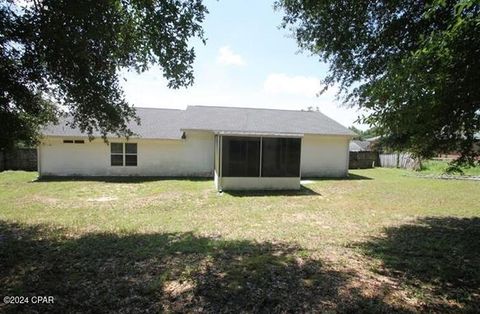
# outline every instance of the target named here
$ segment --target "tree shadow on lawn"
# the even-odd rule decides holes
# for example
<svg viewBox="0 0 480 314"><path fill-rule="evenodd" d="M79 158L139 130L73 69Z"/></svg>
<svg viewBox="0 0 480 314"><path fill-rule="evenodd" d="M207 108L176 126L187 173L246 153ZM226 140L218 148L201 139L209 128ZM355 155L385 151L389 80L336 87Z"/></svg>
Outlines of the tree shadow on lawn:
<svg viewBox="0 0 480 314"><path fill-rule="evenodd" d="M67 237L68 230L57 229L44 225L27 226L0 221L0 283L1 295L20 295L27 296L42 295L55 297L55 303L50 305L27 304L23 305L0 305L0 311L16 313L33 311L62 313L77 312L95 313L110 312L316 312L328 311L351 312L398 312L402 310L386 303L379 297L374 296L366 297L358 288L348 288L355 274L344 270L337 270L322 261L301 257L301 248L275 243L261 243L195 236L191 233L132 234L120 235L105 233L86 234L79 237Z"/></svg>
<svg viewBox="0 0 480 314"><path fill-rule="evenodd" d="M408 285L412 291L416 291L424 303L424 311L445 312L463 312L480 313L480 218L429 217L419 219L412 224L407 224L396 227L385 228L385 237L377 237L358 246L369 256L379 259L382 263L382 268L375 270L381 274L395 278L402 284Z"/></svg>

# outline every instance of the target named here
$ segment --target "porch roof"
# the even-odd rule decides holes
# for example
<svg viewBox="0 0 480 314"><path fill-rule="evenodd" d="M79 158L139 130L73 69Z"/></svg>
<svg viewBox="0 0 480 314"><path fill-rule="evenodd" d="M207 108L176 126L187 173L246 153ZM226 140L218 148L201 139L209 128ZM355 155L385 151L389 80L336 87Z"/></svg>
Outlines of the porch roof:
<svg viewBox="0 0 480 314"><path fill-rule="evenodd" d="M258 132L238 131L214 131L214 134L220 135L233 136L246 136L267 137L280 137L297 138L301 138L305 135L304 134L296 133L290 133L268 132Z"/></svg>

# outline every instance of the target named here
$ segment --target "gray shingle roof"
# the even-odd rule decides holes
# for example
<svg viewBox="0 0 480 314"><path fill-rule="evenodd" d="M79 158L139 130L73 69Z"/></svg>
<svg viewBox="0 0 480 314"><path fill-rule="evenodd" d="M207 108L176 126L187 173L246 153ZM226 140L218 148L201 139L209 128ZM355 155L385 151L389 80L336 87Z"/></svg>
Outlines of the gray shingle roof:
<svg viewBox="0 0 480 314"><path fill-rule="evenodd" d="M182 130L203 130L233 132L268 133L285 134L317 134L350 136L355 134L338 123L319 112L247 108L223 107L189 106L186 110L147 108L136 108L137 114L141 120L141 126L132 121L129 125L131 130L143 138L180 139L182 134ZM42 133L47 136L86 136L77 129L70 128L64 119L58 125L46 127ZM99 137L98 133L93 135Z"/></svg>
<svg viewBox="0 0 480 314"><path fill-rule="evenodd" d="M167 139L180 139L183 133L181 130L183 123L185 114L185 110L169 109L147 108L136 108L136 114L141 120L141 124L137 126L136 122L132 121L128 125L131 130L143 138L152 139L156 138ZM63 119L58 125L46 127L41 134L48 136L86 136L86 134L81 133L79 129L69 127L66 123L68 119ZM95 136L100 136L99 132L92 134Z"/></svg>
<svg viewBox="0 0 480 314"><path fill-rule="evenodd" d="M186 111L184 129L190 129L239 132L277 133L310 134L341 135L352 136L354 133L340 124L319 112L248 108L226 107L194 106L189 106Z"/></svg>

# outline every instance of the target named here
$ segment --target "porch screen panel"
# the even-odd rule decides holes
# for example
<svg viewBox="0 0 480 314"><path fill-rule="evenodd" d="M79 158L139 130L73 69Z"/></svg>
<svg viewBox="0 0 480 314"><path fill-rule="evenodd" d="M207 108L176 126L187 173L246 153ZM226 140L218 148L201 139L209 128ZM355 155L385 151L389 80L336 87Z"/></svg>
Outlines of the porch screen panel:
<svg viewBox="0 0 480 314"><path fill-rule="evenodd" d="M258 177L260 168L260 138L252 137L226 137L224 136L222 140L222 176L227 177Z"/></svg>
<svg viewBox="0 0 480 314"><path fill-rule="evenodd" d="M297 138L262 138L262 177L299 177L300 173L300 161L301 139Z"/></svg>

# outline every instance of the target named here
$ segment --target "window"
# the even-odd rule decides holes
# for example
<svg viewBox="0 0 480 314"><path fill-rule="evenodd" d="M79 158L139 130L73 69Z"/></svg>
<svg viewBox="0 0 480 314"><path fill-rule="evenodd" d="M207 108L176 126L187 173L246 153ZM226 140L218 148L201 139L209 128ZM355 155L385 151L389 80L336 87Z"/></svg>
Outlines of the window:
<svg viewBox="0 0 480 314"><path fill-rule="evenodd" d="M137 143L110 143L111 151L111 166L137 166Z"/></svg>
<svg viewBox="0 0 480 314"><path fill-rule="evenodd" d="M301 139L295 138L262 138L262 177L298 177L300 173L300 159Z"/></svg>
<svg viewBox="0 0 480 314"><path fill-rule="evenodd" d="M260 138L252 137L223 137L222 144L222 176L229 177L258 177L260 168Z"/></svg>
<svg viewBox="0 0 480 314"><path fill-rule="evenodd" d="M137 144L135 143L125 143L125 165L128 166L137 166Z"/></svg>
<svg viewBox="0 0 480 314"><path fill-rule="evenodd" d="M63 143L68 144L73 144L71 143L80 144L84 144L84 140L63 140Z"/></svg>
<svg viewBox="0 0 480 314"><path fill-rule="evenodd" d="M110 144L111 148L111 166L123 166L123 143L112 143Z"/></svg>

